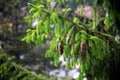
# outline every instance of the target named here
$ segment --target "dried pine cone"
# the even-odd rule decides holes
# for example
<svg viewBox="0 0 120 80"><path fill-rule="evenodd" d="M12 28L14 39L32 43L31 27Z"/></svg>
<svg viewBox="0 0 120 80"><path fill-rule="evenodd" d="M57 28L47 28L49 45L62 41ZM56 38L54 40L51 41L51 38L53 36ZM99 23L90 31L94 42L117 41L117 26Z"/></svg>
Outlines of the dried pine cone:
<svg viewBox="0 0 120 80"><path fill-rule="evenodd" d="M62 55L63 53L63 46L61 42L59 42L57 46L58 53Z"/></svg>
<svg viewBox="0 0 120 80"><path fill-rule="evenodd" d="M86 54L87 50L87 44L85 43L81 43L80 48L81 55L82 54Z"/></svg>

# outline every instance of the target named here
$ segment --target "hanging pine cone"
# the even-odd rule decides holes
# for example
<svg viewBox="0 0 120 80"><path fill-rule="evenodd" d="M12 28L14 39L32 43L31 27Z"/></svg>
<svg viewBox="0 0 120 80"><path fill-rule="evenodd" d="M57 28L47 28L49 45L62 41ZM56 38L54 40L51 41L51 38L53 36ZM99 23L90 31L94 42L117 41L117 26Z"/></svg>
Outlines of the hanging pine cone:
<svg viewBox="0 0 120 80"><path fill-rule="evenodd" d="M63 53L63 47L62 42L59 42L57 46L58 53L62 55Z"/></svg>
<svg viewBox="0 0 120 80"><path fill-rule="evenodd" d="M87 44L85 43L81 43L80 48L81 55L82 54L86 54L87 50Z"/></svg>

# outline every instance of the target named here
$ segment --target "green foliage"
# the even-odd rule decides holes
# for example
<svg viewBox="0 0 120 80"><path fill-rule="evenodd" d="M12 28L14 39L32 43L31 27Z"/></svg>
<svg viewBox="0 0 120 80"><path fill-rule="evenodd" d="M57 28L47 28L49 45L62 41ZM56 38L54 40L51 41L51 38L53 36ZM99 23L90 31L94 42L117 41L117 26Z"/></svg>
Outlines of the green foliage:
<svg viewBox="0 0 120 80"><path fill-rule="evenodd" d="M8 56L4 53L1 52L0 55L0 80L31 80L29 79L34 80L47 80L48 78L40 74L39 75L33 72L29 71L21 66L17 64L12 61L13 58ZM51 79L53 80L52 77Z"/></svg>
<svg viewBox="0 0 120 80"><path fill-rule="evenodd" d="M112 27L110 26L115 25L113 17L115 17L114 13L111 14L112 18L108 17L106 18L102 17L97 19L95 14L99 14L96 9L98 2L98 0L95 0L93 4L92 3L92 8L91 19L92 21L84 22L85 20L81 21L83 20L79 19L80 16L76 16L75 13L73 16L65 15L71 10L66 6L65 12L64 14L61 10L61 6L60 5L64 2L67 2L67 0L65 0L57 1L59 0L55 1L57 4L61 4L55 6L55 9L50 10L49 6L48 8L40 7L40 13L38 13L34 12L33 14L34 18L40 18L35 30L36 34L36 37L33 33L33 30L28 31L26 37L22 40L28 42L28 43L32 42L37 44L35 45L38 45L42 43L42 41L48 37L48 34L52 34L54 36L53 37L50 43L50 49L46 52L45 56L54 58L54 63L56 67L59 63L59 55L63 55L64 56L64 60L67 62L66 69L68 70L78 64L80 64L80 72L79 80L83 80L84 77L87 77L88 80L96 80L94 79L103 80L110 79L111 72L110 74L109 71L105 70L108 65L110 65L110 56L116 53L115 50L119 49L119 47L116 48L115 45L118 46L120 46L120 45L116 43L112 34L116 34L115 33ZM104 7L107 8L106 11L107 13L110 7L109 2L103 1L102 4L104 5L99 5L100 8ZM38 7L42 5L42 2L41 4L37 5L37 6L30 4L29 5L34 8ZM49 1L44 4L48 4L49 5L52 0L47 0ZM83 8L79 11L81 11L80 15L82 16ZM76 0L72 2L75 3L80 1L78 0ZM54 25L53 29L49 26ZM87 0L83 0L83 3L87 2L85 1ZM31 39L30 36L33 35L34 37L32 37ZM110 44L112 42L115 44ZM112 33L109 31L113 31ZM31 9L30 13L32 11ZM111 49L110 50L110 51L107 50ZM102 67L99 66L102 65ZM104 74L101 73L105 72L104 73ZM113 47L114 45L114 49Z"/></svg>
<svg viewBox="0 0 120 80"><path fill-rule="evenodd" d="M81 42L84 43L85 43L87 38L87 34L86 31L82 30L80 31L81 33L80 37L81 35Z"/></svg>
<svg viewBox="0 0 120 80"><path fill-rule="evenodd" d="M83 5L80 9L80 16L84 15L83 14L84 9Z"/></svg>
<svg viewBox="0 0 120 80"><path fill-rule="evenodd" d="M76 17L74 17L73 21L74 23L79 24L79 19Z"/></svg>

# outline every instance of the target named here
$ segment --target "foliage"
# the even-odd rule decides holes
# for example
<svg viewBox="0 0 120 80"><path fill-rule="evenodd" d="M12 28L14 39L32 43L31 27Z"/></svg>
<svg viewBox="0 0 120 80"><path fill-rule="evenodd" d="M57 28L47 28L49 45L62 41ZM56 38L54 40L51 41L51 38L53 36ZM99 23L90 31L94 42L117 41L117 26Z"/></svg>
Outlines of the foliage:
<svg viewBox="0 0 120 80"><path fill-rule="evenodd" d="M29 79L34 80L47 80L47 77L44 76L40 74L39 75L33 72L31 72L19 65L12 61L13 57L10 57L8 56L4 53L0 52L0 63L1 61L0 66L0 79L3 80L31 80Z"/></svg>
<svg viewBox="0 0 120 80"><path fill-rule="evenodd" d="M98 0L94 0L94 2L90 4L92 5L91 21L85 18L81 19L81 13L78 15L74 13L72 16L70 13L70 6L68 5L64 5L64 7L62 7L64 3L66 3L70 0L39 0L41 1L34 0L38 2L36 3L28 3L28 6L30 6L30 10L29 12L33 15L32 18L34 19L38 18L40 20L39 21L35 29L28 29L27 32L26 36L22 39L22 41L26 41L28 43L36 43L34 44L39 45L50 35L54 36L53 37L50 43L50 49L46 52L45 56L49 58L50 57L54 58L54 63L56 67L59 63L59 55L63 55L64 56L64 60L68 62L67 63L66 68L69 69L74 66L80 64L80 73L79 80L82 80L85 76L89 80L96 80L94 79L103 80L112 80L117 77L118 77L118 73L117 75L113 75L114 71L120 70L119 69L118 67L120 59L118 56L120 56L118 53L120 48L120 44L116 43L120 41L115 41L114 36L118 34L119 34L119 30L118 26L115 21L118 19L119 21L119 13L114 9L115 10L109 9L113 7L111 4L109 0L101 0L100 4ZM110 16L109 17L101 16L100 15L102 15L101 11L102 7L106 9L106 13ZM76 4L80 1L81 4L85 4L86 0L71 0L72 2ZM93 17L97 15L95 14L99 14L100 17L99 18ZM55 2L55 5L51 5L50 6L51 2ZM63 11L63 8L65 8L65 11ZM114 56L114 58L111 57ZM53 26L52 28L50 27Z"/></svg>

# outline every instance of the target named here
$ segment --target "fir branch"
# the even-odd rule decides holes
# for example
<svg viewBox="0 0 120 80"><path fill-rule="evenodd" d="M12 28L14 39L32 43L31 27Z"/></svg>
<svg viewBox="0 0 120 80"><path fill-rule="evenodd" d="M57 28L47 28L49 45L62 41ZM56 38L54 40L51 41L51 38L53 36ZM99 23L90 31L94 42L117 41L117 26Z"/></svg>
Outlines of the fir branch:
<svg viewBox="0 0 120 80"><path fill-rule="evenodd" d="M67 17L65 17L61 15L59 15L59 18L62 18L67 20L73 24L74 25L79 27L79 28L84 30L88 32L89 33L95 34L96 35L102 38L104 38L110 41L110 42L114 42L113 43L118 45L113 36L109 34L101 32L102 31L93 30L86 28L92 26L92 24L86 24L86 25L81 23L79 24L74 23L73 20ZM50 12L46 11L48 10L43 10L43 12L49 15L50 15Z"/></svg>

